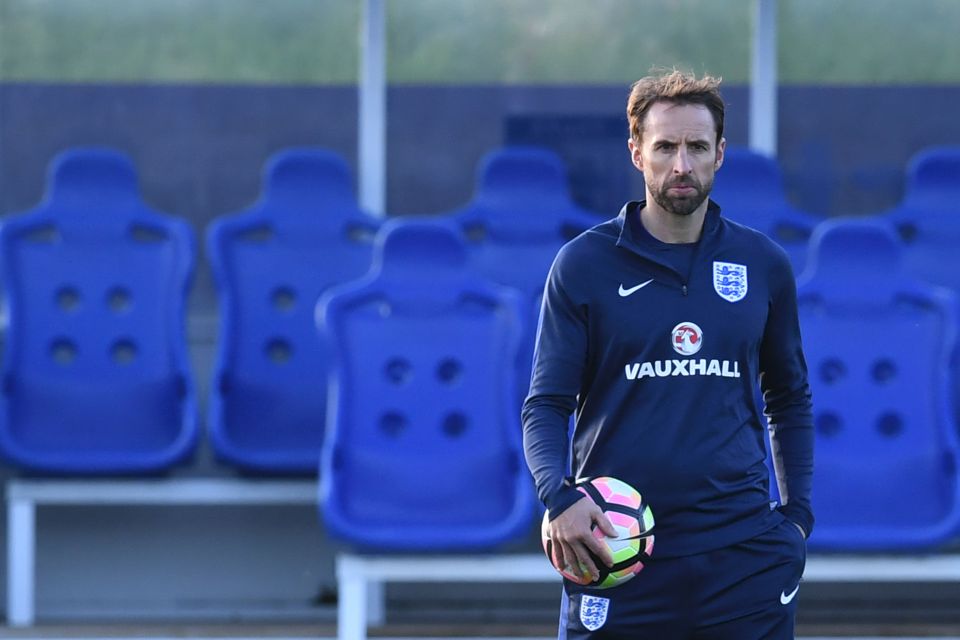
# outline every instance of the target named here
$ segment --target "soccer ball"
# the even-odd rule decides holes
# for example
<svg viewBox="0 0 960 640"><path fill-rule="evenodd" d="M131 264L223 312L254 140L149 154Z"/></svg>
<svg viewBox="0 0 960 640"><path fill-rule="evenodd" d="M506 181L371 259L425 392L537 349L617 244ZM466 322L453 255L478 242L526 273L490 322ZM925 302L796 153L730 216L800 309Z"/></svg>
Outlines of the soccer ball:
<svg viewBox="0 0 960 640"><path fill-rule="evenodd" d="M568 566L560 567L554 555L552 541L547 535L548 513L543 514L542 541L545 553L556 570L566 578L577 584L604 589L620 585L631 579L643 569L645 561L651 557L654 544L654 519L650 506L643 502L641 494L628 484L612 477L599 477L576 482L575 486L600 506L619 534L616 538L608 538L597 526L593 527L594 536L607 546L614 560L613 567L607 567L599 557L594 556L593 559L599 571L599 578L592 582Z"/></svg>

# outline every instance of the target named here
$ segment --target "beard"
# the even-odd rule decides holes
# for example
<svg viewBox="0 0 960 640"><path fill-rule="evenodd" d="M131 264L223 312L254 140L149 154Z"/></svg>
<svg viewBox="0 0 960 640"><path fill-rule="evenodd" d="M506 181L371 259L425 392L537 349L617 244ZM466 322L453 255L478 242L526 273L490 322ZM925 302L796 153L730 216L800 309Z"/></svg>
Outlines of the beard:
<svg viewBox="0 0 960 640"><path fill-rule="evenodd" d="M680 216L687 216L692 214L708 197L713 185L712 175L705 184L700 184L695 177L691 176L663 183L659 188L651 189L651 195L658 205L668 212ZM669 188L677 186L691 187L695 190L688 195L678 196L669 195Z"/></svg>

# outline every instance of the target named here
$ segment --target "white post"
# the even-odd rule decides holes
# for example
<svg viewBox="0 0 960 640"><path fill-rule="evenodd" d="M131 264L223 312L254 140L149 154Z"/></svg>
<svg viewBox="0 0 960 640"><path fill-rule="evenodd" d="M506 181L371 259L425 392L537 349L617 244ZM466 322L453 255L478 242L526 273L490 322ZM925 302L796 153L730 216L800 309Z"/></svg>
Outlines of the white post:
<svg viewBox="0 0 960 640"><path fill-rule="evenodd" d="M755 0L754 11L754 29L752 46L750 93L749 144L751 149L770 157L777 156L777 88L778 84L777 73L778 54L777 41L777 0Z"/></svg>
<svg viewBox="0 0 960 640"><path fill-rule="evenodd" d="M7 612L8 624L12 627L22 627L31 626L34 621L34 569L35 547L35 504L30 500L8 495L7 514L7 572Z"/></svg>
<svg viewBox="0 0 960 640"><path fill-rule="evenodd" d="M371 213L381 216L385 215L386 182L386 83L385 0L365 0L361 22L360 53L360 74L358 92L359 111L358 132L359 198L361 206Z"/></svg>
<svg viewBox="0 0 960 640"><path fill-rule="evenodd" d="M368 602L367 585L367 578L362 562L351 556L342 555L337 558L336 565L336 573L338 588L338 611L337 618L338 640L367 640L367 606Z"/></svg>

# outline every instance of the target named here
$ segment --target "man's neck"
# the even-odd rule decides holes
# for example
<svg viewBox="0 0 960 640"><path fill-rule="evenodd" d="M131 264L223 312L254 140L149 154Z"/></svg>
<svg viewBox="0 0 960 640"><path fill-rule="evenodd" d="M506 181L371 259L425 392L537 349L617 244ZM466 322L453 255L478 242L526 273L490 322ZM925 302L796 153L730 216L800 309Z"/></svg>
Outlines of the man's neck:
<svg viewBox="0 0 960 640"><path fill-rule="evenodd" d="M697 242L701 234L708 205L708 199L704 201L694 212L688 215L678 215L665 210L648 195L647 203L639 212L641 222L649 234L663 243L672 244L687 244Z"/></svg>

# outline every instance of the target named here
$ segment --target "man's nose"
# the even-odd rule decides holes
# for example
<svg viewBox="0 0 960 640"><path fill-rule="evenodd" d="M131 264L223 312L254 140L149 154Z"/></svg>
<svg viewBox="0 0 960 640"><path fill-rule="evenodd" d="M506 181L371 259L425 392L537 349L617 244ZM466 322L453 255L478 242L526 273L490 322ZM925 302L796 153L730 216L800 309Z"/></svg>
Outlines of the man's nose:
<svg viewBox="0 0 960 640"><path fill-rule="evenodd" d="M674 162L674 172L680 174L685 174L690 173L691 167L688 155L685 149L681 147L676 154Z"/></svg>

